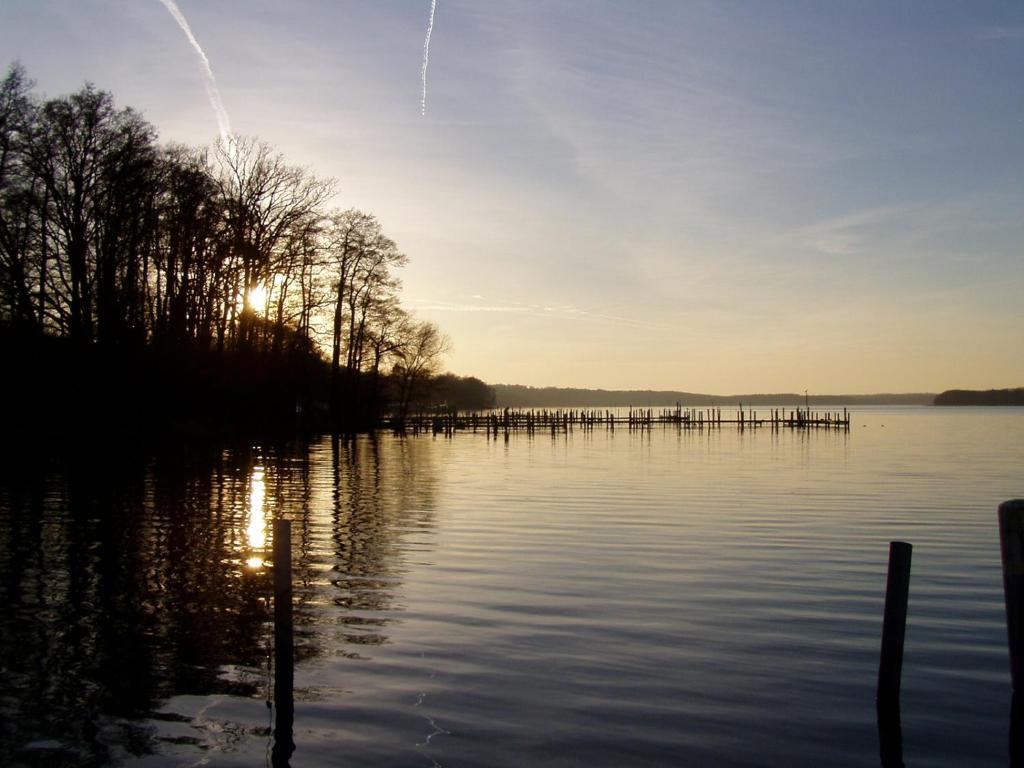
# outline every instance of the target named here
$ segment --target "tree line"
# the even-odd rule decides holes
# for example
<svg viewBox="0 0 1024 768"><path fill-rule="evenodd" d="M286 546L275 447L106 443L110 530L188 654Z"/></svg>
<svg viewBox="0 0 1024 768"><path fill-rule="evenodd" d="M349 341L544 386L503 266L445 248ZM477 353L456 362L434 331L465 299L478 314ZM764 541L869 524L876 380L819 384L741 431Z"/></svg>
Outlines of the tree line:
<svg viewBox="0 0 1024 768"><path fill-rule="evenodd" d="M1024 406L1024 387L1017 388L984 390L947 390L935 396L933 405L942 406Z"/></svg>
<svg viewBox="0 0 1024 768"><path fill-rule="evenodd" d="M350 426L373 420L387 406L403 415L422 395L450 341L435 324L416 319L400 305L397 271L408 259L373 215L356 209L328 210L336 183L290 163L264 141L237 136L210 148L158 143L157 130L135 110L116 106L111 94L88 84L72 95L39 99L22 66L13 64L0 84L0 325L8 338L45 340L78 363L114 359L154 360L165 374L170 360L233 373L229 388L253 389L267 370L280 372L276 394L299 410L326 401L334 426Z"/></svg>
<svg viewBox="0 0 1024 768"><path fill-rule="evenodd" d="M838 394L830 395L795 393L756 393L721 395L674 391L582 389L578 388L532 387L521 385L495 384L490 388L494 390L496 406L502 407L525 408L632 407L670 407L679 404L686 406L723 406L754 405L803 406L806 402L813 406L931 404L935 394L925 393Z"/></svg>

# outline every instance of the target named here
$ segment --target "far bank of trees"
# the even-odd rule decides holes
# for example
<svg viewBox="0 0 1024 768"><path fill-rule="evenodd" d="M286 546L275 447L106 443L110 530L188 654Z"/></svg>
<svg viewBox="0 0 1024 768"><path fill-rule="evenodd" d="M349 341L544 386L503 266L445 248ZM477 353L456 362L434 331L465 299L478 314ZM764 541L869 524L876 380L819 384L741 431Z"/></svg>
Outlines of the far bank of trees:
<svg viewBox="0 0 1024 768"><path fill-rule="evenodd" d="M156 129L132 109L117 107L111 95L88 84L72 95L41 100L21 66L13 65L0 84L0 325L7 340L15 340L27 366L38 354L53 355L80 369L129 359L164 384L163 398L185 397L191 380L180 372L200 367L202 387L219 387L221 402L230 402L238 390L256 390L271 377L274 408L310 409L326 403L334 426L345 429L371 423L384 407L402 412L429 397L429 386L450 343L437 326L417 319L400 306L398 271L408 260L373 215L356 209L327 210L335 184L291 163L264 142L239 136L210 149L158 143Z"/></svg>
<svg viewBox="0 0 1024 768"><path fill-rule="evenodd" d="M494 389L497 407L541 408L616 407L670 407L680 404L684 406L728 406L749 405L802 406L808 402L813 406L872 405L930 405L935 397L933 393L846 394L824 395L797 393L756 393L725 395L704 394L678 391L628 390L611 390L523 386L519 385L495 384Z"/></svg>
<svg viewBox="0 0 1024 768"><path fill-rule="evenodd" d="M1024 387L1019 388L984 390L947 390L937 395L933 401L936 406L1019 406L1024 405Z"/></svg>

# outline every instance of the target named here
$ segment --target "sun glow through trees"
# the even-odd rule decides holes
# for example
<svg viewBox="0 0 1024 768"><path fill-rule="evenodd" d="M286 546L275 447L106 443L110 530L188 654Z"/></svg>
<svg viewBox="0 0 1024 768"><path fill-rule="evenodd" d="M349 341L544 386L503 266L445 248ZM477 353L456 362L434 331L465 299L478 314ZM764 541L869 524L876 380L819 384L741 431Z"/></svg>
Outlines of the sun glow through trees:
<svg viewBox="0 0 1024 768"><path fill-rule="evenodd" d="M251 309L256 312L261 312L266 305L268 294L266 287L262 285L258 285L249 290L248 296L248 304Z"/></svg>

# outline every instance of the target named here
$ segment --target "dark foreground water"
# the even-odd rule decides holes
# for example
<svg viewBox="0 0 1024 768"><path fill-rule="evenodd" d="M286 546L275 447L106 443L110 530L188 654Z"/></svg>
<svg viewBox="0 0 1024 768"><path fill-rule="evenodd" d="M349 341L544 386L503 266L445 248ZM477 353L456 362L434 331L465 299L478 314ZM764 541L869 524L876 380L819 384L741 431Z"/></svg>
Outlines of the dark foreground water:
<svg viewBox="0 0 1024 768"><path fill-rule="evenodd" d="M1024 495L1024 409L859 408L851 433L623 431L488 440L483 434L249 446L159 456L93 451L48 466L30 456L7 466L0 487L0 765L267 765L271 741L271 571L264 566L275 516L293 519L297 661L293 766L623 766L868 766L880 764L874 697L888 541L903 538L915 544L903 687L902 752L908 766L1004 766L1008 761L1010 698L995 508L1000 501Z"/></svg>

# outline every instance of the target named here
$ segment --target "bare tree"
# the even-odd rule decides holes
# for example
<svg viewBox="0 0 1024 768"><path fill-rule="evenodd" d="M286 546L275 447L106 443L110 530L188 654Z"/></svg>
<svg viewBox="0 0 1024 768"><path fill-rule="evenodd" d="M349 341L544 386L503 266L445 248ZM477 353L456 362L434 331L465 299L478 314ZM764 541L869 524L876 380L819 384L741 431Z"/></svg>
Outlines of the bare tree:
<svg viewBox="0 0 1024 768"><path fill-rule="evenodd" d="M379 223L374 217L357 210L351 209L332 214L329 218L325 241L325 254L334 290L331 348L331 403L336 422L341 418L341 402L357 407L361 385L360 378L364 369L366 353L370 344L371 317L375 312L379 315L383 308L397 307L397 301L392 301L400 284L393 270L407 263L407 257L399 251L394 241L385 236ZM374 387L379 379L374 375ZM342 353L346 359L342 367Z"/></svg>
<svg viewBox="0 0 1024 768"><path fill-rule="evenodd" d="M29 95L31 84L20 65L14 64L0 84L0 254L2 317L16 326L42 326L41 315L34 304L40 294L32 289L37 272L32 262L39 251L38 185L24 164L24 143L33 120L35 107Z"/></svg>
<svg viewBox="0 0 1024 768"><path fill-rule="evenodd" d="M403 420L407 415L410 404L434 372L442 357L451 350L450 339L434 324L427 321L419 321L409 318L403 329L401 341L396 352L396 362L393 373L399 384L399 417Z"/></svg>
<svg viewBox="0 0 1024 768"><path fill-rule="evenodd" d="M160 160L160 196L158 208L159 246L156 252L157 267L151 292L150 324L155 337L171 345L192 344L206 349L212 345L224 304L235 299L225 292L220 203L206 151L179 146L165 148Z"/></svg>
<svg viewBox="0 0 1024 768"><path fill-rule="evenodd" d="M132 109L116 109L111 95L88 85L72 95L46 101L37 111L25 142L24 163L41 189L40 224L40 247L45 265L40 293L44 293L55 323L73 339L88 341L100 335L114 340L123 338L129 329L140 332L144 319L137 310L146 287L146 239L152 231L155 190L155 130Z"/></svg>
<svg viewBox="0 0 1024 768"><path fill-rule="evenodd" d="M237 335L243 347L250 345L253 314L250 295L261 285L269 294L273 287L273 267L291 238L296 237L296 230L306 226L333 191L334 182L317 178L304 168L290 165L266 143L241 137L233 137L227 145L218 141L215 150L218 185L224 208L225 221L231 248L240 265L239 286L241 310Z"/></svg>

